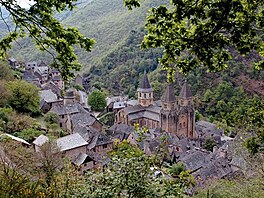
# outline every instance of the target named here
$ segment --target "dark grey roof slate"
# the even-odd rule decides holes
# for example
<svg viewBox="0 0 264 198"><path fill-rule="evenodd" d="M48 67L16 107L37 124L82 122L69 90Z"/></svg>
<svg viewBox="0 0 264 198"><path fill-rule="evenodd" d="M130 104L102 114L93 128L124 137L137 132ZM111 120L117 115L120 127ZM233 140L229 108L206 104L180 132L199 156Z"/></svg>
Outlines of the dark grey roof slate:
<svg viewBox="0 0 264 198"><path fill-rule="evenodd" d="M187 153L179 160L185 163L187 169L192 171L201 168L207 164L208 162L208 153L206 152L201 151L197 150L190 150L191 153Z"/></svg>
<svg viewBox="0 0 264 198"><path fill-rule="evenodd" d="M88 112L81 112L83 113L79 113L71 115L71 119L73 127L73 128L77 126L79 124L81 124L87 126L91 126L96 120L96 119L93 114L92 114Z"/></svg>
<svg viewBox="0 0 264 198"><path fill-rule="evenodd" d="M180 92L180 95L179 96L183 98L187 98L192 97L192 93L190 88L186 80L185 81Z"/></svg>
<svg viewBox="0 0 264 198"><path fill-rule="evenodd" d="M175 102L176 100L176 96L175 98L173 84L169 84L166 89L165 93L163 95L161 100L164 102Z"/></svg>
<svg viewBox="0 0 264 198"><path fill-rule="evenodd" d="M117 123L115 124L108 129L107 134L108 136L112 138L121 140L122 142L125 139L127 139L129 135L133 130L134 132L134 127L129 125L123 124L122 123L118 124Z"/></svg>
<svg viewBox="0 0 264 198"><path fill-rule="evenodd" d="M92 142L91 141L97 132L98 134L98 132L95 128L81 124L80 122L78 125L73 128L73 132L75 133L79 133L83 138L85 140L88 142Z"/></svg>
<svg viewBox="0 0 264 198"><path fill-rule="evenodd" d="M79 133L73 133L75 134L68 135L64 137L57 139L57 146L59 147L60 151L64 151L69 150L83 146L88 145L88 144L82 137Z"/></svg>
<svg viewBox="0 0 264 198"><path fill-rule="evenodd" d="M141 85L141 87L139 88L144 89L151 89L150 83L149 82L148 77L145 71L144 73Z"/></svg>
<svg viewBox="0 0 264 198"><path fill-rule="evenodd" d="M51 89L47 89L49 90L42 90L38 93L40 93L41 100L42 99L48 103L54 102L58 100L57 97L57 95L53 93Z"/></svg>
<svg viewBox="0 0 264 198"><path fill-rule="evenodd" d="M112 140L107 136L103 133L99 133L98 135L97 133L97 138L96 145L100 145L110 143L112 143Z"/></svg>
<svg viewBox="0 0 264 198"><path fill-rule="evenodd" d="M94 160L86 154L84 153L80 153L77 157L73 162L75 165L79 166L89 161L90 161Z"/></svg>
<svg viewBox="0 0 264 198"><path fill-rule="evenodd" d="M61 115L74 114L80 112L85 112L86 110L78 103L73 103L75 104L60 105L56 105L52 107L51 111L57 114L57 115Z"/></svg>
<svg viewBox="0 0 264 198"><path fill-rule="evenodd" d="M49 141L49 138L46 136L41 134L41 135L34 140L33 143L34 144L38 146L41 146L48 141Z"/></svg>
<svg viewBox="0 0 264 198"><path fill-rule="evenodd" d="M195 175L200 175L201 179L205 180L209 178L215 178L220 179L232 173L232 170L227 160L223 158L220 158L218 159L208 163L202 168L197 172L196 171Z"/></svg>

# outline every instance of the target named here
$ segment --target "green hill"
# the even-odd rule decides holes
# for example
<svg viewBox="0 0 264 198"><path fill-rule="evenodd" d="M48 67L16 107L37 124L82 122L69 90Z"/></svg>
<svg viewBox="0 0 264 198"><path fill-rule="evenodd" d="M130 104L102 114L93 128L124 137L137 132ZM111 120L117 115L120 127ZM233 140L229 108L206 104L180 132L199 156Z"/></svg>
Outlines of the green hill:
<svg viewBox="0 0 264 198"><path fill-rule="evenodd" d="M83 65L83 69L87 71L92 65L96 65L105 57L125 42L132 30L136 30L144 25L147 11L151 7L159 4L163 2L168 2L168 0L148 0L144 2L141 8L129 11L123 6L122 0L82 0L84 1L79 1L78 8L71 12L58 13L57 18L61 19L63 24L76 27L86 36L95 39L96 43L91 53L84 52L80 49L76 49L80 61ZM51 57L49 55L39 52L30 41L30 39L24 39L17 42L20 44L14 43L13 51L9 52L10 56L13 56L18 59L25 61L36 60L40 58L50 62Z"/></svg>

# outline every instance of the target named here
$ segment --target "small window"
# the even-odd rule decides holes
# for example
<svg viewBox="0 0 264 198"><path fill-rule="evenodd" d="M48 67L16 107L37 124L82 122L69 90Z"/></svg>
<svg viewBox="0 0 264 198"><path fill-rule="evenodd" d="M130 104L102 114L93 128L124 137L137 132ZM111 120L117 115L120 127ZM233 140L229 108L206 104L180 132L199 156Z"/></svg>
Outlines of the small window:
<svg viewBox="0 0 264 198"><path fill-rule="evenodd" d="M184 101L182 99L181 101L181 105L184 105Z"/></svg>
<svg viewBox="0 0 264 198"><path fill-rule="evenodd" d="M139 94L140 98L142 96L140 92Z"/></svg>
<svg viewBox="0 0 264 198"><path fill-rule="evenodd" d="M183 127L187 126L186 125L184 121L183 123Z"/></svg>
<svg viewBox="0 0 264 198"><path fill-rule="evenodd" d="M103 147L103 149L106 149L107 148L107 144L104 144Z"/></svg>
<svg viewBox="0 0 264 198"><path fill-rule="evenodd" d="M146 93L144 93L144 98L146 98Z"/></svg>
<svg viewBox="0 0 264 198"><path fill-rule="evenodd" d="M167 109L167 104L164 104L164 108Z"/></svg>
<svg viewBox="0 0 264 198"><path fill-rule="evenodd" d="M62 123L60 123L60 127L62 127Z"/></svg>
<svg viewBox="0 0 264 198"><path fill-rule="evenodd" d="M64 115L62 115L62 119L64 119Z"/></svg>
<svg viewBox="0 0 264 198"><path fill-rule="evenodd" d="M188 105L191 105L191 101L188 101Z"/></svg>
<svg viewBox="0 0 264 198"><path fill-rule="evenodd" d="M180 123L180 128L182 128L182 123Z"/></svg>

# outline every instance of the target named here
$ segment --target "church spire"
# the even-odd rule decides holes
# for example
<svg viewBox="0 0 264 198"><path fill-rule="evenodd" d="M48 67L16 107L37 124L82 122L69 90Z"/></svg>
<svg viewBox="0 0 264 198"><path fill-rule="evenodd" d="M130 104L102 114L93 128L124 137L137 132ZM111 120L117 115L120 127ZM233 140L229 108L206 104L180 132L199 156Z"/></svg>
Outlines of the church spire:
<svg viewBox="0 0 264 198"><path fill-rule="evenodd" d="M151 89L151 88L148 78L146 71L144 71L143 79L142 80L141 87L139 88L144 89Z"/></svg>
<svg viewBox="0 0 264 198"><path fill-rule="evenodd" d="M188 84L186 78L184 82L184 83L181 89L179 97L187 99L185 98L189 98L192 97L192 93L189 85Z"/></svg>
<svg viewBox="0 0 264 198"><path fill-rule="evenodd" d="M169 84L166 89L166 90L161 99L162 101L163 102L167 102L165 103L171 102L175 102L176 100L176 96L175 98L173 84Z"/></svg>
<svg viewBox="0 0 264 198"><path fill-rule="evenodd" d="M162 109L166 111L174 110L176 107L176 97L175 97L173 84L169 84L166 89L166 90L161 99L162 103Z"/></svg>
<svg viewBox="0 0 264 198"><path fill-rule="evenodd" d="M193 103L193 97L190 87L187 82L187 80L185 80L180 92L180 94L178 98L179 98L179 102L177 102L181 105L179 106L185 106L192 105Z"/></svg>

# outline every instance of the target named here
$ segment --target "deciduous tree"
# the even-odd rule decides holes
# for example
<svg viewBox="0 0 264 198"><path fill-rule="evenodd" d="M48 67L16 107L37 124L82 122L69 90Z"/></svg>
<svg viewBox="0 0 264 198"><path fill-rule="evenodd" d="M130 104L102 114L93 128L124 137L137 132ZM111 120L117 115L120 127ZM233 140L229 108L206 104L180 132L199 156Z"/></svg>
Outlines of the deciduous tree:
<svg viewBox="0 0 264 198"><path fill-rule="evenodd" d="M40 101L39 92L39 88L32 84L22 80L19 80L15 81L11 81L7 83L7 89L11 94L11 96L8 101L8 104L12 107L19 112L24 113L37 113L40 111L39 108L39 99Z"/></svg>
<svg viewBox="0 0 264 198"><path fill-rule="evenodd" d="M228 49L232 46L241 54L246 54L253 50L257 50L262 57L264 53L263 43L264 11L263 6L264 0L247 0L243 1L239 0L171 0L170 6L162 5L151 9L147 17L146 28L148 32L142 43L142 48L162 48L164 53L160 61L164 68L168 70L171 81L176 67L185 73L196 67L206 67L208 70L213 71L224 69L228 60L231 59L231 54ZM130 9L140 6L140 0L124 0L124 4ZM257 65L263 67L264 63L262 58Z"/></svg>
<svg viewBox="0 0 264 198"><path fill-rule="evenodd" d="M103 111L106 106L106 101L105 94L102 92L98 90L95 90L89 94L88 99L88 104L91 106L92 110L99 111Z"/></svg>
<svg viewBox="0 0 264 198"><path fill-rule="evenodd" d="M78 31L78 29L70 27L65 27L54 17L54 13L63 11L68 9L71 10L74 8L74 3L78 0L59 0L61 1L53 0L46 1L40 0L34 0L31 6L27 9L20 6L19 1L0 0L0 18L7 26L9 33L6 37L0 40L0 58L5 57L7 50L11 48L11 43L20 37L30 36L42 52L43 51L47 51L53 58L53 66L61 72L63 78L66 79L74 75L72 70L79 70L81 65L77 62L77 57L74 52L74 47L79 46L87 51L91 51L94 41L93 39L87 38ZM7 22L9 20L13 20L14 26L10 27ZM8 19L3 16L4 8L8 13Z"/></svg>

